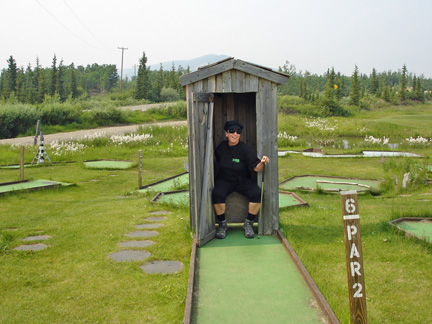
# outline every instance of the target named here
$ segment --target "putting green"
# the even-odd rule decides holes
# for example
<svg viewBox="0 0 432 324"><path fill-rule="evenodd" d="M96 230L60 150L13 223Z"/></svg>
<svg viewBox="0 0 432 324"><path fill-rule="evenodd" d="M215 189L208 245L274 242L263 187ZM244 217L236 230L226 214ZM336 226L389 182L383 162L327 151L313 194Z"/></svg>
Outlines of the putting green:
<svg viewBox="0 0 432 324"><path fill-rule="evenodd" d="M84 164L86 168L97 169L127 169L133 167L134 163L135 162L129 161L118 161L104 160L101 160L97 161L85 161Z"/></svg>
<svg viewBox="0 0 432 324"><path fill-rule="evenodd" d="M432 218L430 221L424 220L426 221L405 221L398 224L397 225L402 229L407 232L412 234L429 242L432 243Z"/></svg>
<svg viewBox="0 0 432 324"><path fill-rule="evenodd" d="M371 189L362 186L356 185L359 184L369 186L373 189L378 190L379 188L379 181L371 180L358 179L342 178L329 177L321 176L297 176L285 181L280 184L280 188L282 188L285 190L294 190L299 189L296 187L308 187L314 189L318 186L323 189L331 189L350 190L365 191ZM316 181L328 181L333 183L321 183Z"/></svg>
<svg viewBox="0 0 432 324"><path fill-rule="evenodd" d="M307 203L299 197L292 193L284 192L279 192L279 208L291 207L294 206L303 205L307 205Z"/></svg>
<svg viewBox="0 0 432 324"><path fill-rule="evenodd" d="M189 191L180 191L178 192L166 193L162 193L158 194L155 200L155 201L160 202L171 203L177 205L184 204L188 205L189 203Z"/></svg>
<svg viewBox="0 0 432 324"><path fill-rule="evenodd" d="M160 202L171 203L176 205L183 204L189 204L189 191L185 190L175 192L162 192L155 196L153 199L154 202ZM301 205L307 205L307 203L300 198L295 195L291 193L285 192L279 192L279 208L283 208Z"/></svg>
<svg viewBox="0 0 432 324"><path fill-rule="evenodd" d="M138 192L150 192L148 191L165 192L174 190L177 188L189 185L189 174L187 173L183 173L176 176L157 182L147 185L138 190Z"/></svg>
<svg viewBox="0 0 432 324"><path fill-rule="evenodd" d="M36 189L40 189L49 187L68 186L72 185L73 184L61 182L49 180L40 179L38 180L28 181L24 182L20 182L11 184L3 185L0 186L0 194L6 193L9 192L27 190Z"/></svg>
<svg viewBox="0 0 432 324"><path fill-rule="evenodd" d="M263 236L259 239L245 239L242 228L229 228L226 240L213 240L197 250L196 279L192 318L192 323L207 324L218 323L285 323L322 323L323 314L319 308L312 306L317 304L312 294L279 239L273 236Z"/></svg>
<svg viewBox="0 0 432 324"><path fill-rule="evenodd" d="M18 165L9 165L1 166L0 169L19 169L20 167L19 163ZM40 165L34 164L24 164L24 168L36 167Z"/></svg>

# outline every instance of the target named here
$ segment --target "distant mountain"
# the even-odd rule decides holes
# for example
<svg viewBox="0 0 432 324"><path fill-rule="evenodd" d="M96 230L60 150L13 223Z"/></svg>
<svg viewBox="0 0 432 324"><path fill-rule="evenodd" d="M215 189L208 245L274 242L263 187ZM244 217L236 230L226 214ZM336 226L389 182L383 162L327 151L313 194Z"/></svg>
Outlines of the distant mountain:
<svg viewBox="0 0 432 324"><path fill-rule="evenodd" d="M222 60L230 56L224 55L218 55L211 54L205 55L200 57L188 60L178 60L166 62L162 62L163 70L171 70L173 63L177 71L179 66L182 66L185 70L189 65L190 71L194 71L198 69L198 67L214 63ZM160 63L158 64L150 65L151 70L160 70Z"/></svg>
<svg viewBox="0 0 432 324"><path fill-rule="evenodd" d="M183 67L185 70L189 66L191 72L197 70L198 67L214 63L220 61L229 57L230 56L224 55L220 55L211 54L205 55L200 57L188 60L175 60L171 61L163 62L156 64L150 65L151 70L160 70L160 64L162 64L163 70L171 70L173 63L177 71L179 66ZM136 67L136 71L134 68L129 68L123 69L123 76L124 80L127 76L129 79L137 73L138 67ZM120 77L120 69L118 73Z"/></svg>

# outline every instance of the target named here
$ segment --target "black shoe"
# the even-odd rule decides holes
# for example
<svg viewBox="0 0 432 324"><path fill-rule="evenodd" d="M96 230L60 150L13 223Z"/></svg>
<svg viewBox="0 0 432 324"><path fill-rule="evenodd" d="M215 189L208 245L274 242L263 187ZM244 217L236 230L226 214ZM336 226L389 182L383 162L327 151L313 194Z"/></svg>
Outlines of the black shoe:
<svg viewBox="0 0 432 324"><path fill-rule="evenodd" d="M254 221L252 220L248 220L246 219L243 228L244 226L245 236L247 238L254 238L255 233L254 235L253 225Z"/></svg>
<svg viewBox="0 0 432 324"><path fill-rule="evenodd" d="M227 225L227 221L225 220L220 222L219 223L218 229L215 236L218 239L224 239L226 237Z"/></svg>

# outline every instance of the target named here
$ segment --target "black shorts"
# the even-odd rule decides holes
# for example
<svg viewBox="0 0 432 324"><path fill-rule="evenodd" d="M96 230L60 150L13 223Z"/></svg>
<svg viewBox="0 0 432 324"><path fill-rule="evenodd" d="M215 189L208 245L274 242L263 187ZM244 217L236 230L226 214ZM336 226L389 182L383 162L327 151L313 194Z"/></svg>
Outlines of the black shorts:
<svg viewBox="0 0 432 324"><path fill-rule="evenodd" d="M217 178L212 192L212 203L215 204L221 203L225 203L226 197L234 191L240 193L248 198L249 202L256 203L261 203L261 189L256 182L249 178L245 179L240 182L234 181L228 181L224 179Z"/></svg>

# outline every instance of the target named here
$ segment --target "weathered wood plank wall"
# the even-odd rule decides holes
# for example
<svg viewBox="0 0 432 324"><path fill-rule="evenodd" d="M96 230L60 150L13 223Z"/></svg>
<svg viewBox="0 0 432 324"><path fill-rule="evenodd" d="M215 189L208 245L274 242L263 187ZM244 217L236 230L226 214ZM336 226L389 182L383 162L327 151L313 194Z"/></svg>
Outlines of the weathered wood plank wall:
<svg viewBox="0 0 432 324"><path fill-rule="evenodd" d="M203 195L209 196L214 183L213 166L213 159L208 160L209 154L213 155L215 147L226 138L223 126L227 120L237 119L245 126L242 135L242 141L246 142L260 157L267 155L270 159L270 164L266 166L262 212L263 217L260 226L260 233L271 234L278 229L279 224L278 205L278 174L277 133L277 85L286 83L288 76L270 70L262 67L239 60L229 59L181 77L181 81L186 90L188 103L190 194L191 228L198 234L198 241L203 244L214 236L215 230L215 214L210 199L203 199ZM212 125L207 124L211 119L208 114L210 106L208 102L194 100L195 94L214 93L214 108ZM207 130L212 131L212 137L207 137ZM207 163L203 162L207 151ZM258 177L258 184L261 185L261 177ZM210 151L205 149L210 145ZM242 199L235 199L237 203ZM203 187L208 189L203 192Z"/></svg>

